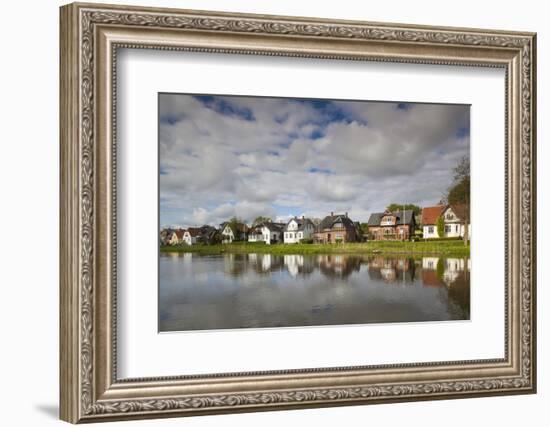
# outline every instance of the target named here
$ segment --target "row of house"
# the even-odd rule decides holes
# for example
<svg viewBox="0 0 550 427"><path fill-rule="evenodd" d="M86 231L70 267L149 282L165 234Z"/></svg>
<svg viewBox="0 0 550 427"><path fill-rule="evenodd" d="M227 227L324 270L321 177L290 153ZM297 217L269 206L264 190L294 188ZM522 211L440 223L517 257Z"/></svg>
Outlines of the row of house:
<svg viewBox="0 0 550 427"><path fill-rule="evenodd" d="M466 224L468 224L468 239L470 238L471 232L471 225L468 220L469 214L467 206L458 204L454 205L439 205L423 208L419 219L422 229L423 238L457 237L464 238L466 229ZM393 212L387 210L383 212L371 214L368 221L369 238L375 240L408 240L415 235L415 231L420 228L413 210L404 210ZM437 229L437 222L439 217L443 217L444 227L443 235L440 237Z"/></svg>
<svg viewBox="0 0 550 427"><path fill-rule="evenodd" d="M358 242L365 240L410 240L421 225L424 238L454 237L464 237L467 223L469 239L471 228L468 219L468 208L463 205L439 205L424 208L418 218L412 210L386 211L371 214L368 220L368 233L364 232L359 222L352 221L347 212L339 215L332 212L320 221L304 217L295 217L284 223L267 221L250 227L243 223L232 221L221 223L219 229L206 225L199 227L190 227L186 229L166 229L161 231L161 243L168 245L206 243L231 243L235 241L262 242L266 244L293 244L305 241L324 244ZM440 237L437 228L437 222L440 217L444 220L444 234Z"/></svg>
<svg viewBox="0 0 550 427"><path fill-rule="evenodd" d="M332 211L331 214L316 224L313 220L303 216L291 218L287 223L265 222L249 228L245 224L235 223L223 223L221 227L222 241L228 243L238 240L252 242L263 242L267 244L276 244L280 243L289 244L299 243L303 241L312 241L316 243L334 243L355 242L363 240L359 223L351 221L347 213L335 215Z"/></svg>

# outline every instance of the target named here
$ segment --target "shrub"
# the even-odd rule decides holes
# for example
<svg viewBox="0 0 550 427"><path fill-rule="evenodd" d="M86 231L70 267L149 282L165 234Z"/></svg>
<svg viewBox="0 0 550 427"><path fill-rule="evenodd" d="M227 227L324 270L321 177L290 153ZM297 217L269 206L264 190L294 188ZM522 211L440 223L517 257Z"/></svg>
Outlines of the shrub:
<svg viewBox="0 0 550 427"><path fill-rule="evenodd" d="M436 221L436 225L439 239L440 238L443 238L445 234L445 231L444 226L445 228L444 218L441 216L439 216Z"/></svg>
<svg viewBox="0 0 550 427"><path fill-rule="evenodd" d="M313 244L314 242L313 238L303 238L300 242L300 243L305 244Z"/></svg>

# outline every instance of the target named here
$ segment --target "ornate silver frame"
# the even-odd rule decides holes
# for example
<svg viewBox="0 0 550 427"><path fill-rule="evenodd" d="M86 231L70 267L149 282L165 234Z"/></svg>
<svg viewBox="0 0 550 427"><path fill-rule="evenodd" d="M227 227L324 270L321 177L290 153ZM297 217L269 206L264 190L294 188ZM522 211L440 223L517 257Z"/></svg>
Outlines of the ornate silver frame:
<svg viewBox="0 0 550 427"><path fill-rule="evenodd" d="M535 33L433 27L274 16L236 14L90 4L73 4L61 7L61 32L60 133L61 137L60 346L61 419L74 423L82 422L296 408L527 393L536 392L535 289L536 248L535 125ZM505 355L502 359L245 373L166 378L116 379L116 190L114 179L116 172L115 140L116 120L116 51L120 47L360 60L501 67L506 70L506 189L506 293Z"/></svg>

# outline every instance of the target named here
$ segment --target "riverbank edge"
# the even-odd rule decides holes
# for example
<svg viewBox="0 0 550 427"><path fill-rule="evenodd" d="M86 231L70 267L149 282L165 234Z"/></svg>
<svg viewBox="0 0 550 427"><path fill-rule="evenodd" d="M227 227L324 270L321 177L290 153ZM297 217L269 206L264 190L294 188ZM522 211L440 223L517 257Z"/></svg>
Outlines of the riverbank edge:
<svg viewBox="0 0 550 427"><path fill-rule="evenodd" d="M228 253L243 254L250 253L284 255L344 254L371 255L387 254L392 255L414 255L419 256L424 255L470 257L470 245L466 246L462 241L418 242L387 242L352 243L344 244L289 244L269 245L253 243L234 243L230 244L161 246L160 253L186 253L209 254L223 254Z"/></svg>

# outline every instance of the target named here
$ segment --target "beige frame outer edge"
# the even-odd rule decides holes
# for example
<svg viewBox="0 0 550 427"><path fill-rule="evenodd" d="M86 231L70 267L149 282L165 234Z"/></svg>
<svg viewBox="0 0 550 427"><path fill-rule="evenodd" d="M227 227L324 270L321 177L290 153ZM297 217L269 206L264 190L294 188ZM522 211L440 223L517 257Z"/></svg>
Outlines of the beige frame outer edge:
<svg viewBox="0 0 550 427"><path fill-rule="evenodd" d="M61 8L61 83L60 87L61 183L60 254L60 348L61 418L72 423L80 422L338 405L465 397L506 393L529 393L535 391L535 136L535 34L294 18L101 5L71 4ZM113 129L114 125L113 62L117 46L238 52L256 54L347 58L357 60L378 60L502 66L507 69L507 194L508 206L506 230L508 245L506 359L500 360L346 369L299 371L177 378L156 378L116 381L116 341L113 337L114 277L114 204ZM327 27L344 31L353 28L392 31L394 35L386 39L361 34L342 36ZM177 28L160 20L150 24L149 19L161 16L182 19L185 25ZM93 27L93 50L85 33ZM250 30L232 26L231 22L250 24ZM89 70L83 58L92 58L94 67ZM493 37L503 41L495 44Z"/></svg>

